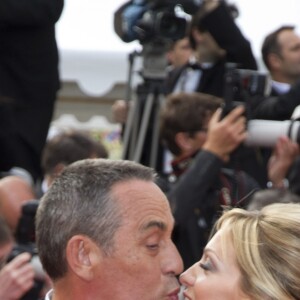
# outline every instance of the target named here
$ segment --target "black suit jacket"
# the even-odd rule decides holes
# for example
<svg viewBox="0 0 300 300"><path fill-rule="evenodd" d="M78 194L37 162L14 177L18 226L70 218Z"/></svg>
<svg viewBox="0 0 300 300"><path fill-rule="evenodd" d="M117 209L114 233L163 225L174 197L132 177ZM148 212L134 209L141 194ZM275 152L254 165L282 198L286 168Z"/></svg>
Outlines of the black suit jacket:
<svg viewBox="0 0 300 300"><path fill-rule="evenodd" d="M2 136L4 140L1 148L6 147L4 159L7 163L7 167L14 165L22 167L33 173L39 172L40 157L46 138L50 121L52 117L57 90L59 89L58 52L55 36L55 25L61 14L64 4L64 0L42 0L38 1L0 0L0 96L10 101L10 108L6 107L0 111L10 111L9 121L1 125ZM5 136L9 129L12 134Z"/></svg>
<svg viewBox="0 0 300 300"><path fill-rule="evenodd" d="M289 92L285 94L278 95L273 89L270 97L265 97L259 96L251 98L251 109L252 119L280 120L286 120L290 119L292 115L294 110L300 103L300 79L292 86Z"/></svg>

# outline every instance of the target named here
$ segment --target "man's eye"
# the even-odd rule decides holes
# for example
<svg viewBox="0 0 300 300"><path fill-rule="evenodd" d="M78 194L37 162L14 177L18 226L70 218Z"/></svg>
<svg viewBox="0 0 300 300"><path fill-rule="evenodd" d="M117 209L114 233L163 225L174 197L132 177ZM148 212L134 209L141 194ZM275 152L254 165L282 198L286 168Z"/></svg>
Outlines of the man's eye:
<svg viewBox="0 0 300 300"><path fill-rule="evenodd" d="M158 244L150 244L146 246L148 247L147 248L151 250L157 250L159 246Z"/></svg>

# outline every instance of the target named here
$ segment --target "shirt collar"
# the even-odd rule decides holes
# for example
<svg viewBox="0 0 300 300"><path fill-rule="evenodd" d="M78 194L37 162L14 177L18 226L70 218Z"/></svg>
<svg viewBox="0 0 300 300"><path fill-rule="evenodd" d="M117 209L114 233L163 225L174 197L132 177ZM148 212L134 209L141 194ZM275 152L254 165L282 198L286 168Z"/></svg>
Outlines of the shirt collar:
<svg viewBox="0 0 300 300"><path fill-rule="evenodd" d="M276 81L273 80L272 82L272 86L275 91L279 94L284 94L288 92L290 90L291 86L290 84Z"/></svg>
<svg viewBox="0 0 300 300"><path fill-rule="evenodd" d="M51 300L52 298L53 290L51 289L46 295L45 300Z"/></svg>

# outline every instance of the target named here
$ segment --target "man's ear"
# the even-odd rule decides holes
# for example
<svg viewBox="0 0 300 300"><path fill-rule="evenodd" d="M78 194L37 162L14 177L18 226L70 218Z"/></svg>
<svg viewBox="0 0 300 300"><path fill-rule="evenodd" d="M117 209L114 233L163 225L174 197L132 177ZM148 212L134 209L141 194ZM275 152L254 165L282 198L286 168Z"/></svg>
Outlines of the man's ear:
<svg viewBox="0 0 300 300"><path fill-rule="evenodd" d="M175 136L175 141L179 148L183 150L180 152L186 153L186 152L191 150L192 148L191 139L188 135L187 133L183 132L178 132Z"/></svg>
<svg viewBox="0 0 300 300"><path fill-rule="evenodd" d="M62 173L63 169L67 166L63 163L57 163L59 164L55 165L53 172L54 176L57 176Z"/></svg>
<svg viewBox="0 0 300 300"><path fill-rule="evenodd" d="M83 235L75 235L68 241L66 249L66 258L68 262L68 266L72 271L74 273L81 278L86 281L91 281L94 277L94 271L97 266L101 261L102 257L102 252L100 248L88 237Z"/></svg>
<svg viewBox="0 0 300 300"><path fill-rule="evenodd" d="M270 55L269 53L267 60L268 58L268 62L271 68L271 70L278 70L281 66L282 61L281 57L278 54L272 53Z"/></svg>

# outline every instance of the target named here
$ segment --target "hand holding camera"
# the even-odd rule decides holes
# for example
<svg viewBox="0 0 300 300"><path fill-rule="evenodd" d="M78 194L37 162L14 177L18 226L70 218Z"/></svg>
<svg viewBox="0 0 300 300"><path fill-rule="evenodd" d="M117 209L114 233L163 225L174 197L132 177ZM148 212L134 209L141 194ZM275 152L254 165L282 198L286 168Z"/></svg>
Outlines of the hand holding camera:
<svg viewBox="0 0 300 300"><path fill-rule="evenodd" d="M208 128L208 133L207 140L203 146L203 149L212 152L226 162L229 160L229 155L245 140L247 135L246 130L246 118L244 115L245 109L243 105L240 105L232 110L231 112L222 119L221 120L222 110L218 109L213 115L209 123Z"/></svg>
<svg viewBox="0 0 300 300"><path fill-rule="evenodd" d="M6 264L0 272L0 299L15 300L19 299L28 291L33 287L35 274L33 266L30 264L31 256L29 253L22 253Z"/></svg>
<svg viewBox="0 0 300 300"><path fill-rule="evenodd" d="M281 136L277 141L273 151L272 155L269 160L268 165L268 176L273 187L280 188L284 188L283 184L286 177L291 166L299 154L299 147L298 143L294 142L285 136Z"/></svg>

